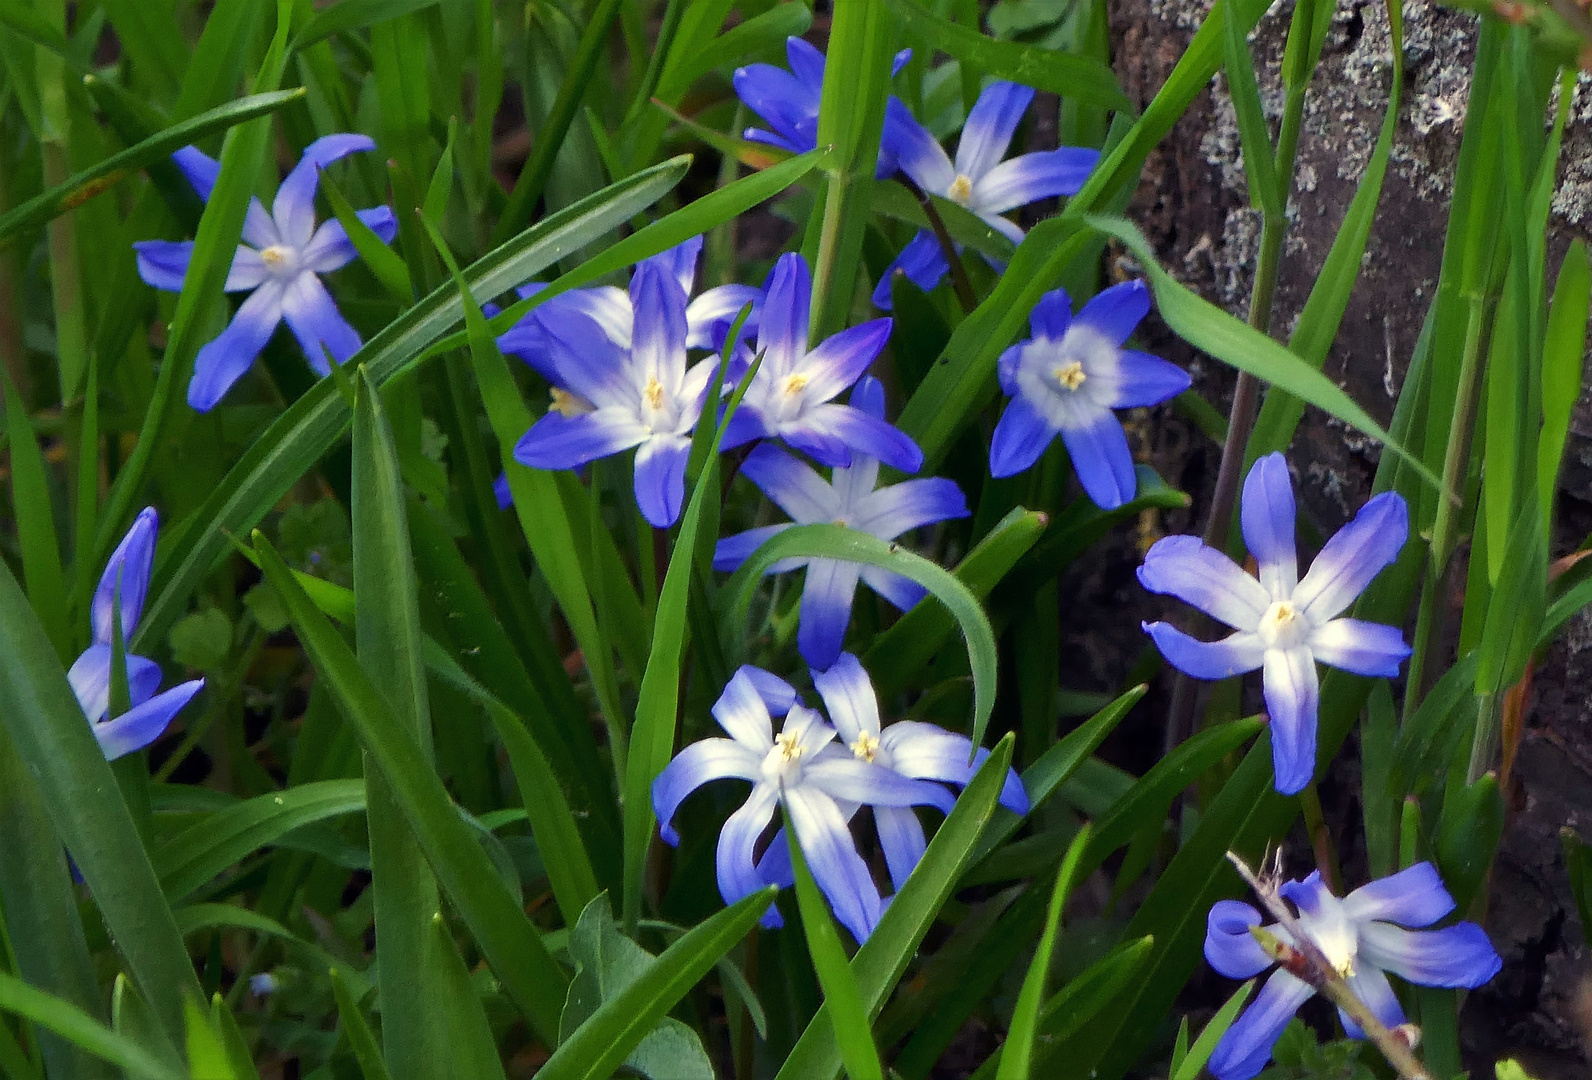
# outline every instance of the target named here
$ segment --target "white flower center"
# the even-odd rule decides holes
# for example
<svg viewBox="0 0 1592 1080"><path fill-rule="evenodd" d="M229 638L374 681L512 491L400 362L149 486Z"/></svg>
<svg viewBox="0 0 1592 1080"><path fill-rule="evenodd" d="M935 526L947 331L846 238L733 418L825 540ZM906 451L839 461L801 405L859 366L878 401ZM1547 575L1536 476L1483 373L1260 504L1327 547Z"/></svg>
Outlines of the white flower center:
<svg viewBox="0 0 1592 1080"><path fill-rule="evenodd" d="M1074 360L1069 363L1057 366L1052 373L1057 382L1065 391L1076 391L1086 381L1087 377L1081 361Z"/></svg>
<svg viewBox="0 0 1592 1080"><path fill-rule="evenodd" d="M801 743L798 735L794 733L782 733L775 736L773 747L767 752L761 766L761 773L766 780L779 784L800 782L806 749Z"/></svg>
<svg viewBox="0 0 1592 1080"><path fill-rule="evenodd" d="M864 732L849 746L855 758L868 762L873 763L880 747L880 738Z"/></svg>
<svg viewBox="0 0 1592 1080"><path fill-rule="evenodd" d="M947 198L960 205L967 206L971 200L972 194L973 182L971 178L965 174L958 174L947 189Z"/></svg>
<svg viewBox="0 0 1592 1080"><path fill-rule="evenodd" d="M1326 897L1319 914L1313 917L1301 912L1299 919L1300 927L1317 947L1326 960L1340 976L1347 978L1355 972L1358 948L1358 927L1345 916L1340 898Z"/></svg>
<svg viewBox="0 0 1592 1080"><path fill-rule="evenodd" d="M662 409L664 400L664 388L656 376L649 376L642 392L643 399L647 408L655 412Z"/></svg>
<svg viewBox="0 0 1592 1080"><path fill-rule="evenodd" d="M260 251L260 256L265 265L267 272L279 276L289 276L297 271L297 253L292 247L278 244L270 246Z"/></svg>
<svg viewBox="0 0 1592 1080"><path fill-rule="evenodd" d="M802 374L791 374L784 380L783 391L787 396L793 397L800 394L808 383L808 377Z"/></svg>
<svg viewBox="0 0 1592 1080"><path fill-rule="evenodd" d="M1308 623L1301 613L1287 600L1278 600L1271 604L1261 618L1257 631L1265 648L1290 649L1302 643L1308 631Z"/></svg>
<svg viewBox="0 0 1592 1080"><path fill-rule="evenodd" d="M775 737L775 750L783 762L794 763L800 761L805 752L796 735L789 733L782 733Z"/></svg>

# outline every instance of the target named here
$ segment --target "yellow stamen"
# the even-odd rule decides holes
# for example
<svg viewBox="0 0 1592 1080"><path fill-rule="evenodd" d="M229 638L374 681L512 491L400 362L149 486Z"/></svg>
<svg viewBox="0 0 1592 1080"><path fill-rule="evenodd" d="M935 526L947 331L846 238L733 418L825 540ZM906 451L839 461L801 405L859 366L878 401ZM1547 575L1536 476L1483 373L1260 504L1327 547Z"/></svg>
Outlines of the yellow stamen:
<svg viewBox="0 0 1592 1080"><path fill-rule="evenodd" d="M775 746L779 751L783 760L789 762L795 762L800 760L804 754L804 750L795 734L789 733L781 733L775 737Z"/></svg>
<svg viewBox="0 0 1592 1080"><path fill-rule="evenodd" d="M1081 362L1075 361L1057 368L1053 370L1053 376L1061 387L1070 391L1075 391L1085 382L1087 377Z"/></svg>
<svg viewBox="0 0 1592 1080"><path fill-rule="evenodd" d="M784 391L787 395L795 395L801 392L808 383L807 376L800 374L793 374L788 376L785 382Z"/></svg>
<svg viewBox="0 0 1592 1080"><path fill-rule="evenodd" d="M947 192L947 198L961 205L967 205L971 199L973 182L966 174L958 174L952 182Z"/></svg>
<svg viewBox="0 0 1592 1080"><path fill-rule="evenodd" d="M879 738L865 732L860 734L856 740L850 744L850 748L855 758L872 763L880 744Z"/></svg>
<svg viewBox="0 0 1592 1080"><path fill-rule="evenodd" d="M655 376L650 376L643 389L644 401L649 409L656 411L662 409L664 393L662 385Z"/></svg>
<svg viewBox="0 0 1592 1080"><path fill-rule="evenodd" d="M276 267L286 262L287 252L282 246L274 245L263 249L260 253L261 259L270 267Z"/></svg>

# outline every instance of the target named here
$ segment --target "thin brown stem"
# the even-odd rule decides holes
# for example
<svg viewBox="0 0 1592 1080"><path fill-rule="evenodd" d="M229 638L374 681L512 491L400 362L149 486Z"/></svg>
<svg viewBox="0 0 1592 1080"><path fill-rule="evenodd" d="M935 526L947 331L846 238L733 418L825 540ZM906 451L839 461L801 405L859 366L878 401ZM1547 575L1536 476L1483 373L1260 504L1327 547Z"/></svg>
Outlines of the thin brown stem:
<svg viewBox="0 0 1592 1080"><path fill-rule="evenodd" d="M977 300L959 254L939 212L929 195L903 174L896 177L915 197L924 211L926 217L948 263L953 290L964 313L971 313L977 306Z"/></svg>

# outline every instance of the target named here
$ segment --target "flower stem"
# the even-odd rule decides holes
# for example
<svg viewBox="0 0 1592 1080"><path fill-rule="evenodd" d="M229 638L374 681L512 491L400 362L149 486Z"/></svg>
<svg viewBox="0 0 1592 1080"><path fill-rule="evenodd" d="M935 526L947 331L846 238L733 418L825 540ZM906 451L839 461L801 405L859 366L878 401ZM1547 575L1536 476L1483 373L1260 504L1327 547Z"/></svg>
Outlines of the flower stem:
<svg viewBox="0 0 1592 1080"><path fill-rule="evenodd" d="M954 292L965 314L970 314L977 306L977 300L963 263L940 214L927 193L903 173L896 178L912 192L922 208L947 262Z"/></svg>

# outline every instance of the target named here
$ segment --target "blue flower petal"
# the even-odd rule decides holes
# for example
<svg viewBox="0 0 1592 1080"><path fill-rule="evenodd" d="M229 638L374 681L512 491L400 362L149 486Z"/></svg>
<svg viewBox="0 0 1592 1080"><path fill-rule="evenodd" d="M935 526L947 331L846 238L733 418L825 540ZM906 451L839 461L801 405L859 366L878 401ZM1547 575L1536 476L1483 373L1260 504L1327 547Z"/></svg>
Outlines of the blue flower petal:
<svg viewBox="0 0 1592 1080"><path fill-rule="evenodd" d="M1141 583L1151 592L1172 595L1236 629L1254 630L1272 601L1256 579L1243 571L1224 554L1206 545L1196 536L1174 535L1163 538L1153 545L1137 573Z"/></svg>
<svg viewBox="0 0 1592 1080"><path fill-rule="evenodd" d="M299 256L301 266L315 273L327 273L335 271L353 260L358 253L341 222L332 217L317 227L313 236ZM390 208L379 206L355 212L356 216L384 242L389 243L396 234L397 222ZM235 261L234 272L238 269Z"/></svg>
<svg viewBox="0 0 1592 1080"><path fill-rule="evenodd" d="M1395 627L1349 618L1338 618L1317 629L1311 634L1308 644L1318 661L1360 675L1392 678L1398 675L1401 663L1410 656L1412 650L1404 641L1400 630Z"/></svg>
<svg viewBox="0 0 1592 1080"><path fill-rule="evenodd" d="M219 175L220 167L219 162L190 145L172 154L173 159L203 201L207 202ZM251 198L245 217L241 237L249 244L262 249L282 241L275 223L257 198Z"/></svg>
<svg viewBox="0 0 1592 1080"><path fill-rule="evenodd" d="M720 834L716 854L717 878L722 898L728 905L764 887L764 880L757 870L754 853L756 843L771 821L778 798L778 789L773 783L761 782L755 784L745 803L727 819Z"/></svg>
<svg viewBox="0 0 1592 1080"><path fill-rule="evenodd" d="M847 928L859 943L866 940L880 917L880 899L866 865L857 851L845 818L829 796L801 785L785 791L783 800L789 825L796 837L816 883L829 901L839 922Z"/></svg>
<svg viewBox="0 0 1592 1080"><path fill-rule="evenodd" d="M1207 1067L1218 1080L1249 1080L1260 1072L1270 1058L1273 1046L1300 1006L1315 993L1307 983L1284 971L1277 971L1270 977L1257 995L1219 1042Z"/></svg>
<svg viewBox="0 0 1592 1080"><path fill-rule="evenodd" d="M1425 927L1443 918L1454 910L1455 904L1432 863L1422 861L1387 877L1375 880L1350 893L1343 902L1346 917L1357 922L1372 920L1394 923L1409 927Z"/></svg>
<svg viewBox="0 0 1592 1080"><path fill-rule="evenodd" d="M679 519L684 499L684 478L691 445L690 437L683 436L655 436L641 444L637 451L635 462L634 490L642 515L656 528L669 528Z"/></svg>
<svg viewBox="0 0 1592 1080"><path fill-rule="evenodd" d="M235 382L247 371L282 319L283 287L276 280L267 280L244 300L231 321L221 334L200 349L195 359L193 375L187 393L188 403L198 412L207 412L216 405Z"/></svg>
<svg viewBox="0 0 1592 1080"><path fill-rule="evenodd" d="M637 264L636 271L647 265L656 267L675 280L684 294L688 296L694 288L697 265L704 241L702 236L698 235Z"/></svg>
<svg viewBox="0 0 1592 1080"><path fill-rule="evenodd" d="M1089 300L1078 314L1077 319L1097 330L1115 344L1121 347L1150 310L1151 297L1144 280L1136 279L1115 285L1103 290Z"/></svg>
<svg viewBox="0 0 1592 1080"><path fill-rule="evenodd" d="M916 814L911 808L875 807L873 812L875 824L893 887L899 891L904 885L926 850L926 840L922 826Z"/></svg>
<svg viewBox="0 0 1592 1080"><path fill-rule="evenodd" d="M755 448L742 464L741 473L798 524L832 521L842 510L830 485L812 468L781 449L766 443Z"/></svg>
<svg viewBox="0 0 1592 1080"><path fill-rule="evenodd" d="M752 286L738 285L724 285L706 291L690 302L686 310L688 330L687 347L695 349L721 350L730 329L744 306L749 302L753 304L753 311L740 331L740 342L744 344L755 337L763 299L762 291Z"/></svg>
<svg viewBox="0 0 1592 1080"><path fill-rule="evenodd" d="M314 200L319 181L319 169L351 154L375 149L375 141L366 135L341 133L321 137L306 147L303 156L280 185L272 207L272 215L283 242L301 250L310 242L315 226Z"/></svg>
<svg viewBox="0 0 1592 1080"><path fill-rule="evenodd" d="M495 500L500 510L506 510L513 504L512 493L506 472L500 472L493 482L493 492Z"/></svg>
<svg viewBox="0 0 1592 1080"><path fill-rule="evenodd" d="M1321 624L1339 614L1351 604L1381 570L1396 560L1408 537L1408 511L1404 499L1394 491L1376 495L1364 505L1355 517L1328 541L1293 594L1295 606L1315 623Z"/></svg>
<svg viewBox="0 0 1592 1080"><path fill-rule="evenodd" d="M128 712L109 721L91 725L106 761L114 760L128 753L144 748L160 737L175 716L204 686L204 679L199 679L183 683L132 708Z"/></svg>
<svg viewBox="0 0 1592 1080"><path fill-rule="evenodd" d="M807 92L809 97L815 97L821 93L825 70L825 56L821 51L800 37L792 35L787 38L787 58L791 72Z"/></svg>
<svg viewBox="0 0 1592 1080"><path fill-rule="evenodd" d="M1265 653L1263 667L1263 687L1270 721L1277 792L1286 795L1296 794L1311 781L1315 770L1319 684L1314 661L1309 648L1298 647L1291 649L1268 649Z"/></svg>
<svg viewBox="0 0 1592 1080"><path fill-rule="evenodd" d="M1058 433L1058 429L1022 396L1014 396L1008 403L999 420L992 438L990 454L990 469L992 477L999 478L1015 475L1031 467L1045 451Z"/></svg>
<svg viewBox="0 0 1592 1080"><path fill-rule="evenodd" d="M688 795L706 783L721 779L739 779L755 783L759 780L761 761L750 749L730 739L709 738L687 745L657 777L652 786L653 805L662 838L671 845L678 845L679 836L672 823L676 810Z"/></svg>
<svg viewBox="0 0 1592 1080"><path fill-rule="evenodd" d="M804 768L802 783L822 791L842 803L881 806L931 806L948 815L954 807L955 797L942 785L912 778L896 768L890 768L855 757L851 752L836 747L819 755Z"/></svg>
<svg viewBox="0 0 1592 1080"><path fill-rule="evenodd" d="M141 279L153 287L167 291L180 292L192 252L193 241L176 242L153 240L134 243L136 263ZM258 252L240 243L237 248L223 289L229 292L248 291L257 287L266 277L265 265Z"/></svg>
<svg viewBox="0 0 1592 1080"><path fill-rule="evenodd" d="M1187 372L1173 364L1158 357L1138 351L1126 350L1119 353L1117 360L1117 387L1110 404L1112 408L1128 408L1152 406L1170 400L1190 388L1191 379Z"/></svg>
<svg viewBox="0 0 1592 1080"><path fill-rule="evenodd" d="M902 612L910 610L928 594L924 587L904 576L873 566L863 566L860 571L861 582Z"/></svg>
<svg viewBox="0 0 1592 1080"><path fill-rule="evenodd" d="M1383 972L1376 967L1360 966L1347 976L1346 981L1350 990L1377 1018L1385 1027L1394 1028L1406 1022L1406 1017L1397 997ZM1351 1038L1362 1039L1366 1036L1359 1025L1340 1008L1339 1013L1347 1035Z"/></svg>
<svg viewBox="0 0 1592 1080"><path fill-rule="evenodd" d="M968 784L990 755L982 746L973 751L971 763L968 752L973 749L970 739L931 724L915 721L899 721L884 729L880 742L889 751L892 767L903 774L921 779L960 785ZM1027 793L1016 770L1009 770L1000 797L1000 804L1015 813L1026 814L1030 808Z"/></svg>
<svg viewBox="0 0 1592 1080"><path fill-rule="evenodd" d="M985 88L969 113L962 130L956 153L955 172L977 182L998 165L1005 154L1012 138L1035 93L1034 88L998 80Z"/></svg>
<svg viewBox="0 0 1592 1080"><path fill-rule="evenodd" d="M829 443L837 443L851 451L873 458L905 473L915 473L922 467L923 455L915 441L895 427L848 405L825 404L808 408L800 420L780 426L782 437L827 464L850 465L852 461L835 461ZM828 460L810 448L815 445L831 454Z"/></svg>
<svg viewBox="0 0 1592 1080"><path fill-rule="evenodd" d="M1360 957L1367 962L1398 975L1408 981L1422 986L1476 988L1486 983L1501 970L1501 960L1485 931L1475 923L1467 921L1436 930L1409 930L1383 922L1371 922L1360 927Z"/></svg>
<svg viewBox="0 0 1592 1080"><path fill-rule="evenodd" d="M851 448L839 436L816 425L810 419L805 421L789 421L778 424L773 434L783 438L790 446L808 455L820 464L838 468L848 468L853 464ZM840 407L836 406L819 406L819 409Z"/></svg>
<svg viewBox="0 0 1592 1080"><path fill-rule="evenodd" d="M649 437L649 433L630 415L619 409L601 409L570 417L554 411L544 414L517 442L513 451L515 460L528 467L552 470L577 468L590 462L639 445Z"/></svg>
<svg viewBox="0 0 1592 1080"><path fill-rule="evenodd" d="M752 684L771 716L785 716L799 700L796 690L789 682L769 671L749 664L743 664L737 670L737 674L743 674Z"/></svg>
<svg viewBox="0 0 1592 1080"><path fill-rule="evenodd" d="M1297 582L1298 562L1294 539L1296 510L1292 484L1284 456L1275 452L1256 460L1245 481L1241 502L1241 527L1246 547L1257 562L1260 582L1270 596L1280 599L1290 597Z"/></svg>
<svg viewBox="0 0 1592 1080"><path fill-rule="evenodd" d="M887 103L886 118L881 139L883 147L896 158L898 168L926 192L945 195L956 177L957 170L935 138L897 97L892 96Z"/></svg>
<svg viewBox="0 0 1592 1080"><path fill-rule="evenodd" d="M330 368L326 358L327 351L340 364L359 352L362 342L356 330L344 319L330 295L317 277L313 273L304 272L299 274L288 283L281 302L282 316L297 339L312 369L322 376L329 374Z"/></svg>
<svg viewBox="0 0 1592 1080"><path fill-rule="evenodd" d="M937 237L930 231L920 231L903 249L881 275L872 295L872 303L881 310L890 311L893 305L893 278L898 273L903 274L925 293L934 289L949 271L949 266Z"/></svg>
<svg viewBox="0 0 1592 1080"><path fill-rule="evenodd" d="M877 738L881 729L877 700L870 677L856 656L850 653L842 653L829 668L813 673L814 687L820 694L831 722L837 730L839 740L849 746L864 734Z"/></svg>
<svg viewBox="0 0 1592 1080"><path fill-rule="evenodd" d="M888 341L891 333L892 319L885 318L870 321L841 331L824 340L811 350L795 369L806 381L802 391L807 400L817 402L828 401L855 383L864 374Z"/></svg>
<svg viewBox="0 0 1592 1080"><path fill-rule="evenodd" d="M665 399L678 395L686 372L686 294L663 265L645 263L637 267L630 284L630 296L634 317L629 365L635 371L660 381Z"/></svg>
<svg viewBox="0 0 1592 1080"><path fill-rule="evenodd" d="M765 753L774 746L772 720L769 706L759 687L759 682L751 676L752 667L743 665L731 678L711 709L716 721L735 741L758 753Z"/></svg>
<svg viewBox="0 0 1592 1080"><path fill-rule="evenodd" d="M93 642L109 647L113 640L113 615L119 580L121 617L124 640L131 638L136 630L147 594L159 524L158 514L153 507L146 507L136 517L110 556L92 599L91 614Z"/></svg>
<svg viewBox="0 0 1592 1080"><path fill-rule="evenodd" d="M798 635L798 651L812 668L821 670L830 667L839 656L851 613L852 604L859 575L859 564L832 559L813 559L808 562L800 604Z"/></svg>
<svg viewBox="0 0 1592 1080"><path fill-rule="evenodd" d="M737 569L770 537L790 527L792 523L781 523L773 525L757 527L721 539L717 542L713 558L713 569L730 573Z"/></svg>
<svg viewBox="0 0 1592 1080"><path fill-rule="evenodd" d="M95 644L88 647L74 662L68 672L68 680L86 717L97 722L107 714L109 705L111 674L112 645ZM125 653L130 705L136 706L148 700L158 687L161 677L160 667L146 657Z"/></svg>
<svg viewBox="0 0 1592 1080"><path fill-rule="evenodd" d="M852 527L886 540L892 540L911 530L941 521L969 517L970 513L965 497L957 484L948 478L934 477L902 482L873 492L862 505L866 514L851 522Z"/></svg>
<svg viewBox="0 0 1592 1080"><path fill-rule="evenodd" d="M771 277L760 318L758 344L765 353L765 361L759 377L766 373L770 380L781 378L793 371L808 349L809 311L811 300L811 277L805 261L798 253L788 253L778 260Z"/></svg>
<svg viewBox="0 0 1592 1080"><path fill-rule="evenodd" d="M1248 904L1234 900L1221 900L1214 904L1207 917L1207 932L1204 942L1204 955L1211 967L1224 976L1236 979L1248 979L1267 969L1273 962L1250 932L1250 928L1261 925L1263 920L1258 911Z"/></svg>
<svg viewBox="0 0 1592 1080"><path fill-rule="evenodd" d="M1173 667L1197 679L1219 680L1247 673L1262 665L1265 649L1256 633L1248 631L1237 632L1220 641L1206 642L1196 640L1167 622L1142 623L1142 628L1151 636L1159 650Z"/></svg>
<svg viewBox="0 0 1592 1080"><path fill-rule="evenodd" d="M1099 160L1099 151L1070 147L1062 147L1054 150L1025 154L995 165L973 185L972 200L982 214L998 214L1048 198L1073 195L1082 187Z"/></svg>
<svg viewBox="0 0 1592 1080"><path fill-rule="evenodd" d="M1062 426L1060 434L1068 449L1075 471L1086 494L1102 509L1113 509L1131 501L1136 493L1137 480L1132 457L1124 429L1113 413L1102 407L1098 413L1075 424L1070 421Z"/></svg>
<svg viewBox="0 0 1592 1080"><path fill-rule="evenodd" d="M585 313L550 303L538 312L540 325L546 336L547 357L557 377L551 381L599 406L625 407L633 413L637 390L627 349L607 335L602 325Z"/></svg>
<svg viewBox="0 0 1592 1080"><path fill-rule="evenodd" d="M1073 319L1070 297L1065 290L1059 288L1044 294L1030 313L1030 327L1033 338L1059 342L1065 337Z"/></svg>

